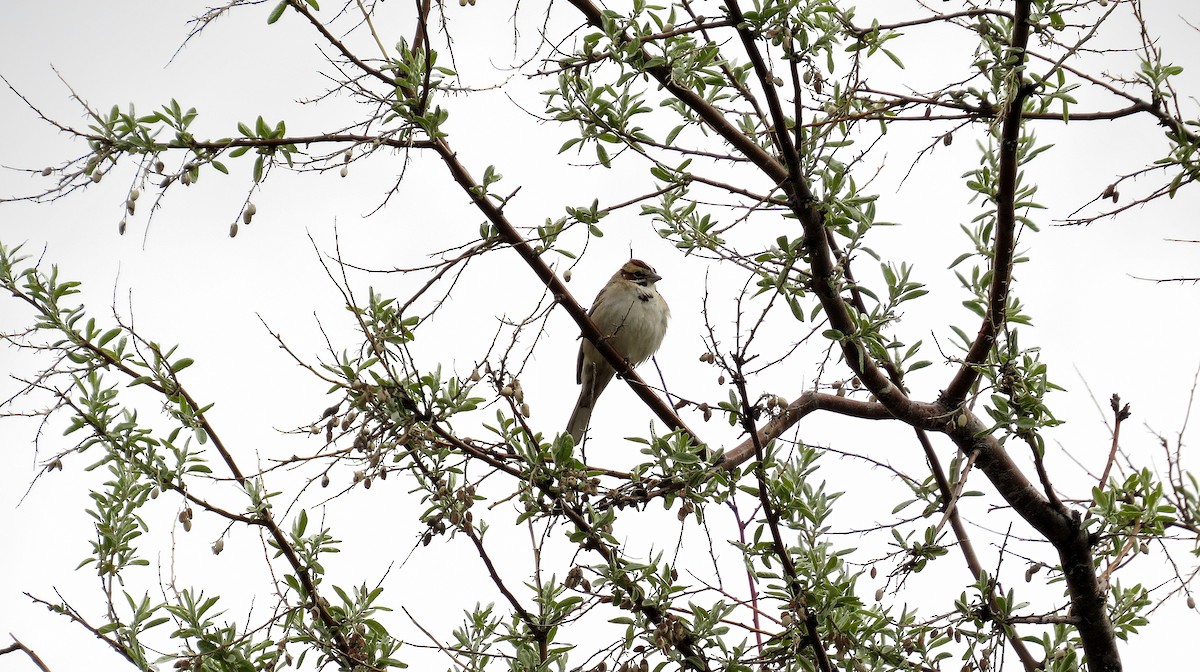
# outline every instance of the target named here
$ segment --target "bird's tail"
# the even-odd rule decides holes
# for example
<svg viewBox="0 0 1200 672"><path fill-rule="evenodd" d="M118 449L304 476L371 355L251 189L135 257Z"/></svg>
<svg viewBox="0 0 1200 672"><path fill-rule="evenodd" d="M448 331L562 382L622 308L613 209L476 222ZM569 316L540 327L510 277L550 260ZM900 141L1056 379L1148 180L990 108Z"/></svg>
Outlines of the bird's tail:
<svg viewBox="0 0 1200 672"><path fill-rule="evenodd" d="M567 426L567 430L572 437L576 446L580 446L588 428L595 403L601 393L612 379L614 373L610 367L595 367L597 368L583 373L580 394Z"/></svg>
<svg viewBox="0 0 1200 672"><path fill-rule="evenodd" d="M572 437L576 446L581 445L585 433L590 422L594 400L590 390L585 387L581 392L567 426L567 430Z"/></svg>

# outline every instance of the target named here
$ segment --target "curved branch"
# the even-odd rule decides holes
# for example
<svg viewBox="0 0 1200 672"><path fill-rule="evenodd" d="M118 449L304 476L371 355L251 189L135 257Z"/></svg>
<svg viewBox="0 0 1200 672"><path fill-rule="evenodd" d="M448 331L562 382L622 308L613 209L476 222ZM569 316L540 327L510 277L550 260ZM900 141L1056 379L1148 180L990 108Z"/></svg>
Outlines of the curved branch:
<svg viewBox="0 0 1200 672"><path fill-rule="evenodd" d="M32 649L29 648L14 637L12 645L0 650L0 656L11 652L20 651L26 654L37 668L43 672L51 672L49 668Z"/></svg>
<svg viewBox="0 0 1200 672"><path fill-rule="evenodd" d="M1013 90L1001 123L996 196L996 224L992 250L991 281L987 313L982 321L977 335L965 356L958 372L942 393L941 400L948 407L960 406L980 376L979 366L986 362L996 341L996 337L1006 320L1007 303L1012 277L1016 224L1016 193L1019 169L1019 146L1025 102L1035 89L1035 85L1024 78L1023 74L1030 31L1031 0L1022 0L1017 3L1010 53L1015 62L1010 65L1017 81L1012 84Z"/></svg>

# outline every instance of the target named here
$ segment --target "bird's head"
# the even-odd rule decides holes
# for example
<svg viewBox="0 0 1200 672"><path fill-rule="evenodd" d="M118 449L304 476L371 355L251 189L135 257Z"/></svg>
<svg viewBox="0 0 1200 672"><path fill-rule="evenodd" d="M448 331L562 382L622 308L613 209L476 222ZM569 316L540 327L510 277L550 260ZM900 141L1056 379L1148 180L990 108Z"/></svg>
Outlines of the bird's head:
<svg viewBox="0 0 1200 672"><path fill-rule="evenodd" d="M631 259L622 266L618 274L625 280L644 287L653 287L656 282L663 278L655 272L655 270L645 262L638 259Z"/></svg>

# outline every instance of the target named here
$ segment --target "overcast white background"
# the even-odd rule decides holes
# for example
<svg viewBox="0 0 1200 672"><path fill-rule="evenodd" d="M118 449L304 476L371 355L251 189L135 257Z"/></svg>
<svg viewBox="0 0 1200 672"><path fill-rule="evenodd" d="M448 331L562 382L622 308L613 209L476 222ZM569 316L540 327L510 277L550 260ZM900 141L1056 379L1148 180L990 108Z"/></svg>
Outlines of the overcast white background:
<svg viewBox="0 0 1200 672"><path fill-rule="evenodd" d="M184 381L198 399L218 402L211 416L248 465L316 447L279 431L309 422L328 404L323 388L275 347L259 315L303 354L320 355L325 345L316 317L342 348L354 346L349 324L307 238L331 253L336 224L345 258L360 266L383 269L421 262L424 254L472 239L480 221L436 159L420 157L409 165L404 185L385 208L366 218L404 167L381 156L351 166L350 175L276 173L253 198L260 214L232 240L226 234L250 188L250 160L232 160L229 178L210 171L191 189L173 187L150 225L143 206L122 238L116 231L133 173L118 171L93 188L52 205L0 204L0 240L59 265L66 276L86 282L82 297L98 320L110 318L113 303L147 335L197 360ZM1122 122L1040 126L1040 138L1057 146L1028 170L1048 210L1034 214L1044 231L1021 239L1033 260L1018 269L1017 290L1038 327L1024 341L1043 346L1053 380L1070 391L1052 398L1052 407L1067 424L1049 434L1096 470L1108 446L1108 434L1075 369L1083 373L1103 408L1114 391L1133 405L1134 416L1123 435L1125 448L1162 467L1155 441L1144 424L1173 437L1183 421L1199 353L1197 286L1155 285L1134 277L1200 276L1200 247L1167 239L1198 239L1195 192L1081 229L1049 226L1098 194L1119 173L1131 172L1164 152L1161 131L1142 118ZM265 4L222 19L176 54L202 4L174 2L9 2L0 7L0 73L51 117L79 126L87 124L54 70L97 109L133 103L144 113L173 98L200 111L197 136L233 136L236 121L287 118L289 132L306 135L341 126L353 111L342 100L314 109L295 102L321 93L324 81L311 73L324 66L312 29L292 15L268 30ZM86 493L83 458L25 492L57 430L36 457L30 449L31 423L0 421L0 638L9 632L38 651L53 669L125 669L114 655L27 601L22 590L52 599L54 588L92 608L93 575L73 569L87 553ZM957 177L975 164L974 131L917 167L899 193L896 187L910 160L902 149L926 145L935 131L915 128L900 139L871 190L881 194L880 219L905 225L873 234L870 245L890 259L911 261L935 293L905 316L906 340L946 338L945 322L973 325L946 265L965 247L958 226L976 213ZM449 99L451 143L475 175L493 163L507 176L499 191L523 190L506 212L520 225L533 225L598 197L603 206L652 189L643 166L614 171L576 167L554 153L571 130L538 124L497 89ZM585 303L630 251L658 266L675 318L658 361L669 383L721 399L713 372L698 363L706 263L679 260L635 213L623 210L605 221L606 232L576 269L570 288ZM525 308L536 280L511 254L500 253L470 269L465 287L428 328L437 341L418 345L418 353L459 373L471 371L506 310ZM508 84L520 104L538 111L536 91L553 85L505 69L532 52L532 31L512 55L509 3L481 0L476 7L449 6L459 68L472 86ZM410 510L386 514L405 500L397 488L351 499L357 510L334 507L347 548L331 567L372 582L415 541ZM9 168L40 169L86 150L40 121L6 89L0 98L0 197L32 193L47 180ZM574 401L575 328L559 310L523 378L537 428L557 432ZM444 634L468 599L439 614L441 592L471 590L446 579L476 572L478 563L461 544L455 552L419 554L393 576L389 604L407 606ZM152 556L140 590L174 568L180 575L209 566L225 586L258 559L254 536L235 531L230 552L214 559L207 548L224 528L202 524L188 536L175 531L179 554ZM1156 614L1150 629L1125 649L1127 670L1193 661L1177 638L1200 624L1177 600ZM1182 1L1148 3L1148 18L1170 60L1200 69L1197 8ZM801 439L859 451L872 428L813 419L802 426ZM954 45L899 41L894 46L912 71L937 67ZM935 365L913 381L918 395L933 396L950 369ZM596 419L618 417L615 407L636 408L627 389L607 394ZM13 329L29 319L16 302L0 298L0 329ZM411 280L353 276L360 293L371 283L403 297ZM34 363L0 347L0 372L31 373ZM385 44L412 34L410 24L379 22ZM816 370L777 383L777 393L795 397ZM613 439L642 430L650 419L638 408ZM619 468L636 457L634 448L617 448L606 465ZM700 430L720 443L736 436L712 422ZM1054 454L1049 468L1079 477L1070 459ZM25 659L5 655L0 670L33 669ZM942 561L958 582L966 574L954 556ZM162 505L160 522L172 519L172 503ZM1200 90L1186 73L1181 90ZM527 4L526 29L538 17ZM5 379L0 398L17 388ZM407 4L385 16L407 16ZM869 488L847 496L871 499ZM482 51L485 38L501 46Z"/></svg>

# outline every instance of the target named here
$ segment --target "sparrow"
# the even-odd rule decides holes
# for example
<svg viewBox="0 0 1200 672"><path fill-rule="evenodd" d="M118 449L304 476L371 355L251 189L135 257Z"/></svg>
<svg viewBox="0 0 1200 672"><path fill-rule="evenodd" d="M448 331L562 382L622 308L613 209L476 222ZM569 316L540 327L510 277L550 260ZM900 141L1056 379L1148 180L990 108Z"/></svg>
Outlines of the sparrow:
<svg viewBox="0 0 1200 672"><path fill-rule="evenodd" d="M629 259L611 278L598 294L588 315L609 344L633 366L639 365L651 357L659 348L664 338L670 316L669 306L656 289L656 282L662 279L650 265L638 259ZM588 339L583 339L577 358L576 382L581 385L579 397L567 426L576 445L581 444L597 399L614 376L615 370Z"/></svg>

